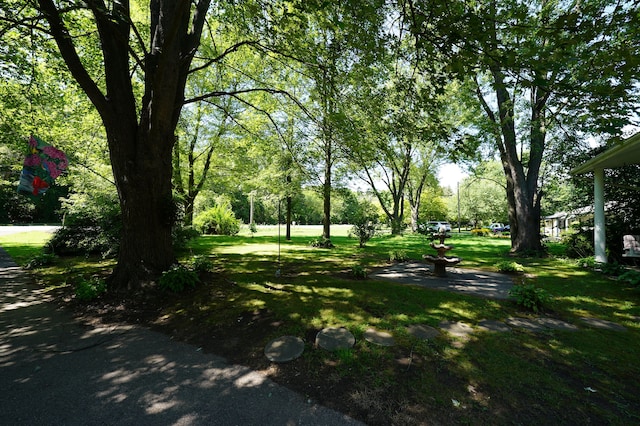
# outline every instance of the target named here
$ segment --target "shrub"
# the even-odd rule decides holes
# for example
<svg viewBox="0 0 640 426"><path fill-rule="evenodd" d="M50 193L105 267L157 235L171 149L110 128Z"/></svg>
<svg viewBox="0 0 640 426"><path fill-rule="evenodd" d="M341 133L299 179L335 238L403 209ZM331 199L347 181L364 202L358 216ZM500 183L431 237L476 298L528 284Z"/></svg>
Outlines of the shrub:
<svg viewBox="0 0 640 426"><path fill-rule="evenodd" d="M358 223L353 225L352 230L353 234L359 239L359 247L364 247L369 240L374 237L378 230L377 224L373 222L369 221L368 222Z"/></svg>
<svg viewBox="0 0 640 426"><path fill-rule="evenodd" d="M192 260L192 267L194 271L199 272L210 272L214 269L214 265L212 261L208 257L204 256L195 256Z"/></svg>
<svg viewBox="0 0 640 426"><path fill-rule="evenodd" d="M519 273L524 272L524 267L520 264L516 262L512 261L502 261L498 263L497 262L496 266L499 272L508 273Z"/></svg>
<svg viewBox="0 0 640 426"><path fill-rule="evenodd" d="M190 226L175 225L172 230L172 237L174 248L179 250L186 248L187 244L189 241L198 237L201 235L199 231Z"/></svg>
<svg viewBox="0 0 640 426"><path fill-rule="evenodd" d="M604 274L610 276L619 276L625 272L626 272L626 268L622 265L621 265L616 262L610 263L602 263L598 264L598 269Z"/></svg>
<svg viewBox="0 0 640 426"><path fill-rule="evenodd" d="M353 276L358 279L366 279L367 277L367 272L365 268L363 266L359 265L354 265L351 270Z"/></svg>
<svg viewBox="0 0 640 426"><path fill-rule="evenodd" d="M333 248L334 246L331 241L331 240L326 238L322 236L321 236L309 242L310 246L317 248Z"/></svg>
<svg viewBox="0 0 640 426"><path fill-rule="evenodd" d="M75 291L76 297L80 300L84 301L88 301L92 300L96 298L107 290L107 287L105 281L95 277L89 280L81 280L76 286Z"/></svg>
<svg viewBox="0 0 640 426"><path fill-rule="evenodd" d="M585 258L593 255L594 253L593 236L591 232L581 231L569 231L562 234L561 239L561 243L565 245L565 253L568 258Z"/></svg>
<svg viewBox="0 0 640 426"><path fill-rule="evenodd" d="M510 296L515 297L517 304L535 312L542 310L543 306L551 300L551 297L544 289L535 287L532 283L527 285L514 286L509 292Z"/></svg>
<svg viewBox="0 0 640 426"><path fill-rule="evenodd" d="M639 287L640 285L640 272L632 270L628 270L621 275L617 278L621 281L626 282L635 287Z"/></svg>
<svg viewBox="0 0 640 426"><path fill-rule="evenodd" d="M487 236L491 235L491 231L487 228L475 228L470 231L473 236Z"/></svg>
<svg viewBox="0 0 640 426"><path fill-rule="evenodd" d="M47 253L40 253L32 258L25 266L25 269L31 269L40 267L50 265L52 264L55 257L53 254Z"/></svg>
<svg viewBox="0 0 640 426"><path fill-rule="evenodd" d="M389 260L392 262L404 262L409 260L409 258L405 250L393 250L389 252Z"/></svg>
<svg viewBox="0 0 640 426"><path fill-rule="evenodd" d="M169 270L164 272L160 278L159 283L159 287L164 291L170 291L176 293L182 292L187 288L194 288L199 281L197 274L194 272L181 265L176 265Z"/></svg>
<svg viewBox="0 0 640 426"><path fill-rule="evenodd" d="M595 260L595 256L587 256L589 257L579 258L577 262L579 266L585 268L594 269L597 265L598 264Z"/></svg>
<svg viewBox="0 0 640 426"><path fill-rule="evenodd" d="M227 235L237 235L240 229L240 224L238 220L228 204L219 204L201 213L194 218L193 225L196 229L204 234Z"/></svg>
<svg viewBox="0 0 640 426"><path fill-rule="evenodd" d="M76 193L71 195L63 201L63 208L65 212L64 226L57 230L49 243L49 249L54 253L60 255L72 255L99 254L105 257L115 256L119 248L119 239L122 226L120 210L116 194L112 192L98 192L94 194L84 194Z"/></svg>
<svg viewBox="0 0 640 426"><path fill-rule="evenodd" d="M358 238L360 248L364 247L369 240L374 237L378 230L379 221L378 218L378 213L375 205L366 199L359 199L355 198L350 201L348 212L345 213L346 220L353 225L351 232Z"/></svg>

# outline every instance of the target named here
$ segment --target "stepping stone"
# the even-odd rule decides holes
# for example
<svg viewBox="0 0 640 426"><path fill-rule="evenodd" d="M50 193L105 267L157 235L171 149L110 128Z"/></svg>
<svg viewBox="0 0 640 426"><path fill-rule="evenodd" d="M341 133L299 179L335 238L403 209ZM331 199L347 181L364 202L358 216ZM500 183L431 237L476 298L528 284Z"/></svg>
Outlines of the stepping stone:
<svg viewBox="0 0 640 426"><path fill-rule="evenodd" d="M322 329L317 335L315 342L317 345L327 350L332 351L351 348L355 343L355 338L352 333L343 327L338 328L332 327Z"/></svg>
<svg viewBox="0 0 640 426"><path fill-rule="evenodd" d="M590 326L595 328L616 331L627 331L627 328L617 323L601 319L596 318L592 318L582 317L581 320Z"/></svg>
<svg viewBox="0 0 640 426"><path fill-rule="evenodd" d="M531 331L538 332L542 332L546 330L546 327L535 320L524 318L510 317L504 322L509 326L515 328L522 328Z"/></svg>
<svg viewBox="0 0 640 426"><path fill-rule="evenodd" d="M465 323L461 322L442 321L439 325L439 327L447 332L452 335L464 339L468 339L469 335L473 332L473 328L469 325Z"/></svg>
<svg viewBox="0 0 640 426"><path fill-rule="evenodd" d="M579 329L578 327L570 323L560 320L552 318L536 318L535 321L545 327L551 329L555 330L570 331L578 331Z"/></svg>
<svg viewBox="0 0 640 426"><path fill-rule="evenodd" d="M427 325L421 324L412 324L407 327L408 333L419 339L427 340L434 338L441 333L435 328Z"/></svg>
<svg viewBox="0 0 640 426"><path fill-rule="evenodd" d="M371 343L383 346L392 346L396 345L394 337L390 333L376 330L372 328L370 328L365 331L364 336L365 340Z"/></svg>
<svg viewBox="0 0 640 426"><path fill-rule="evenodd" d="M264 351L265 355L270 361L282 363L283 362L287 362L300 357L304 350L304 344L303 340L295 336L283 336L270 341L266 346Z"/></svg>
<svg viewBox="0 0 640 426"><path fill-rule="evenodd" d="M480 329L485 331L504 332L508 332L512 329L502 321L492 320L481 320L478 325Z"/></svg>

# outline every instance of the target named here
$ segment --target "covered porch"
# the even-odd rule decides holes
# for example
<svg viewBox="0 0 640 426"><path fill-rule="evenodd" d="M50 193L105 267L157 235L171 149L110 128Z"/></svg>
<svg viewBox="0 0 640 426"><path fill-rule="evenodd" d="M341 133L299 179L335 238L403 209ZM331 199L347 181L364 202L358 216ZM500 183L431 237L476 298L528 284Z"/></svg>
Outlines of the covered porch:
<svg viewBox="0 0 640 426"><path fill-rule="evenodd" d="M604 189L605 169L611 169L633 164L640 164L640 132L636 134L610 148L579 166L571 170L571 174L578 175L590 172L594 173L594 243L595 261L603 263L607 263L605 236L605 198Z"/></svg>

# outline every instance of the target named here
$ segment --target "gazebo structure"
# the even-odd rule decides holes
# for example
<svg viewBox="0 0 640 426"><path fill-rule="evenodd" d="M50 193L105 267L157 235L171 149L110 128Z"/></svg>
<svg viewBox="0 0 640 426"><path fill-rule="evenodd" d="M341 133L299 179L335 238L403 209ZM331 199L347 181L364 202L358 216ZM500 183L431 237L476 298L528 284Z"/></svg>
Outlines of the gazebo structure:
<svg viewBox="0 0 640 426"><path fill-rule="evenodd" d="M604 176L604 170L622 167L627 165L636 164L640 164L640 132L636 134L610 148L579 166L571 170L571 174L578 175L593 171L594 175L594 245L595 259L597 262L606 263L605 223Z"/></svg>

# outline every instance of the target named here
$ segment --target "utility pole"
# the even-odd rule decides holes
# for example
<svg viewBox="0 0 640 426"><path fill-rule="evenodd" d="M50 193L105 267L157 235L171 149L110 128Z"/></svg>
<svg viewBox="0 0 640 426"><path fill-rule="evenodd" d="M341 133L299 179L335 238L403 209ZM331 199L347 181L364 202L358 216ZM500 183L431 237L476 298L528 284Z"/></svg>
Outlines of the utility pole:
<svg viewBox="0 0 640 426"><path fill-rule="evenodd" d="M457 201L458 221L458 232L461 233L461 223L460 204L460 189L459 182L457 182Z"/></svg>

